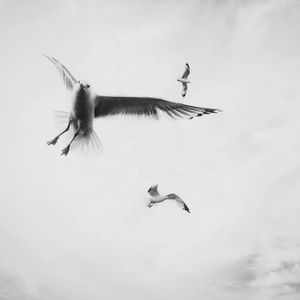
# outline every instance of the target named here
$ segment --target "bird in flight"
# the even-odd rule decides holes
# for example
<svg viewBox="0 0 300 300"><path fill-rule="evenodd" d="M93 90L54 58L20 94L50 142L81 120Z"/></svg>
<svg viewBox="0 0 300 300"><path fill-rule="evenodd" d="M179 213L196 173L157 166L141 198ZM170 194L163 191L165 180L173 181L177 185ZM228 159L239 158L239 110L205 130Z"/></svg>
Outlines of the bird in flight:
<svg viewBox="0 0 300 300"><path fill-rule="evenodd" d="M187 92L187 84L191 82L187 80L187 79L190 73L190 67L188 63L186 63L185 68L185 70L183 74L180 78L177 79L177 81L181 82L183 87L182 90L182 97L186 97L185 96Z"/></svg>
<svg viewBox="0 0 300 300"><path fill-rule="evenodd" d="M92 94L90 85L81 81L76 79L66 67L56 59L48 56L44 54L55 66L62 78L66 88L72 91L72 107L70 112L60 112L66 116L68 122L64 130L55 137L47 142L48 145L55 145L61 136L72 128L75 133L68 145L62 150L61 155L67 156L73 144L84 144L88 147L93 147L97 149L101 149L102 145L96 133L93 128L93 124L94 118L119 115L135 115L147 117L159 118L159 112L165 113L170 117L174 119L181 118L191 119L206 114L216 113L220 111L218 109L199 107L164 100L159 98L141 97L115 96L104 96Z"/></svg>
<svg viewBox="0 0 300 300"><path fill-rule="evenodd" d="M148 192L150 195L151 197L148 206L150 208L155 204L161 203L162 202L166 200L175 200L176 202L181 208L189 213L191 212L183 200L177 195L173 193L172 194L168 194L164 196L159 193L158 190L158 184L154 184L156 185L152 185L149 189Z"/></svg>

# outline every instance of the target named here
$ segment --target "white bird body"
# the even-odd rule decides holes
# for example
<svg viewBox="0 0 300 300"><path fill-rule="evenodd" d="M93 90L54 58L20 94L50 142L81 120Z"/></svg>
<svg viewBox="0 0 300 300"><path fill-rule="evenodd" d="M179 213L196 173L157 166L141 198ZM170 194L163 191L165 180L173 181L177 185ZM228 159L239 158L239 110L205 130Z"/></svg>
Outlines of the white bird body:
<svg viewBox="0 0 300 300"><path fill-rule="evenodd" d="M94 107L94 99L92 98L90 90L85 85L81 83L77 83L74 87L74 92L72 96L72 104L71 113L74 118L77 122L77 126L81 128L81 132L87 134L93 130L94 112L95 108Z"/></svg>
<svg viewBox="0 0 300 300"><path fill-rule="evenodd" d="M150 208L155 204L157 204L162 202L166 200L175 200L176 202L181 208L189 213L191 212L183 200L177 195L173 193L172 194L162 195L158 192L158 184L155 184L150 187L148 191L151 197L149 200L148 207Z"/></svg>
<svg viewBox="0 0 300 300"><path fill-rule="evenodd" d="M192 83L190 81L184 78L178 78L177 81L184 83L188 84L186 83Z"/></svg>
<svg viewBox="0 0 300 300"><path fill-rule="evenodd" d="M151 198L151 202L154 204L162 202L166 200L167 199L166 196L158 195L160 196L153 197Z"/></svg>
<svg viewBox="0 0 300 300"><path fill-rule="evenodd" d="M60 116L66 118L68 123L67 127L58 135L46 143L49 145L55 145L62 134L68 131L72 127L75 132L73 137L69 144L62 151L61 155L68 155L71 145L75 145L91 147L99 151L102 147L101 143L93 128L93 122L94 118L118 115L122 114L129 115L147 116L158 119L160 111L165 113L172 118L185 118L190 119L201 116L205 114L216 113L221 110L216 109L200 107L174 102L164 100L159 98L143 97L106 96L95 95L91 92L89 84L82 83L75 78L65 66L56 59L45 55L55 66L57 70L60 74L67 88L72 91L72 107L70 113L64 112L59 112ZM186 80L185 76L182 80Z"/></svg>

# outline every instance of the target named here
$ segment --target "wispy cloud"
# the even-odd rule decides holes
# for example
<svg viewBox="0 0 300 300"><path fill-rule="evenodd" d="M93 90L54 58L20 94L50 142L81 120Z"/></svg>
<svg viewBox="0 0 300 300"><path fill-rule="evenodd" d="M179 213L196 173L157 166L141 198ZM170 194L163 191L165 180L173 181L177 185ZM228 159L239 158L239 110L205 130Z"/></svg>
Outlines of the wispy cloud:
<svg viewBox="0 0 300 300"><path fill-rule="evenodd" d="M0 299L7 300L37 300L38 298L33 294L28 291L25 284L19 276L10 272L5 272L4 270L0 270Z"/></svg>
<svg viewBox="0 0 300 300"><path fill-rule="evenodd" d="M273 244L263 250L262 252L250 254L227 265L221 273L217 280L217 284L229 293L242 295L246 294L253 295L253 299L265 297L265 299L271 299L287 295L293 296L300 293L300 250L300 246L294 244L291 251L291 243L286 243L286 247L277 247Z"/></svg>

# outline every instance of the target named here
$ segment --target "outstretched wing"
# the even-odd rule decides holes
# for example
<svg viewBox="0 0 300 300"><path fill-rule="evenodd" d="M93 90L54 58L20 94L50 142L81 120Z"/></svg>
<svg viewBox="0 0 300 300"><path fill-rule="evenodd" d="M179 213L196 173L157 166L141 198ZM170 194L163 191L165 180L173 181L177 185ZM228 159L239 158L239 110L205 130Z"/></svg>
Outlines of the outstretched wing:
<svg viewBox="0 0 300 300"><path fill-rule="evenodd" d="M182 76L182 78L187 79L188 75L189 77L190 71L190 67L188 63L186 63L185 68L185 70Z"/></svg>
<svg viewBox="0 0 300 300"><path fill-rule="evenodd" d="M153 185L149 188L148 193L153 197L158 196L159 194L158 189L158 185L156 184L157 185Z"/></svg>
<svg viewBox="0 0 300 300"><path fill-rule="evenodd" d="M67 88L68 89L72 90L77 81L67 68L61 63L56 59L52 57L46 56L48 55L42 54L51 61L55 66L62 78Z"/></svg>
<svg viewBox="0 0 300 300"><path fill-rule="evenodd" d="M122 114L127 115L137 115L153 117L158 119L158 112L161 111L173 118L191 118L201 116L204 114L216 113L221 110L208 108L199 107L163 100L164 99L145 97L132 97L110 96L95 96L95 117L102 117Z"/></svg>
<svg viewBox="0 0 300 300"><path fill-rule="evenodd" d="M182 97L185 97L187 90L187 84L186 83L182 83L183 86L182 91Z"/></svg>
<svg viewBox="0 0 300 300"><path fill-rule="evenodd" d="M173 199L177 201L176 202L181 208L189 213L190 213L190 211L188 207L185 203L178 195L174 194L171 194L167 195L168 200L169 199Z"/></svg>

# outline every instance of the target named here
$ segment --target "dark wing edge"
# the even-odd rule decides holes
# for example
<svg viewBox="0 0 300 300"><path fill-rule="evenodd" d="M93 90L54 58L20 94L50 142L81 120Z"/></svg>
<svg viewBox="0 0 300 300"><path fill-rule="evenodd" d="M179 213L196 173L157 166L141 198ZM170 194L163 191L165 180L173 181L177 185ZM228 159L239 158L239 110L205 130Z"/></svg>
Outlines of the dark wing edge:
<svg viewBox="0 0 300 300"><path fill-rule="evenodd" d="M191 119L195 117L199 117L206 114L216 113L222 111L218 109L199 107L188 105L182 103L172 102L157 98L143 97L133 97L111 96L96 96L94 102L95 100L95 117L101 117L119 115L133 115L151 117L159 120L159 113L160 111L166 114L170 117L174 119L184 118L187 119Z"/></svg>
<svg viewBox="0 0 300 300"><path fill-rule="evenodd" d="M170 199L174 199L176 202L181 208L189 213L191 213L190 210L183 200L176 194L172 193L173 194L168 194L166 197Z"/></svg>
<svg viewBox="0 0 300 300"><path fill-rule="evenodd" d="M43 54L46 58L50 60L55 66L57 70L62 78L67 89L72 90L77 81L75 78L67 68L61 63L56 59L52 57L50 57L45 54Z"/></svg>
<svg viewBox="0 0 300 300"><path fill-rule="evenodd" d="M189 208L188 207L185 203L184 201L183 204L183 210L188 211L186 212L191 213Z"/></svg>

